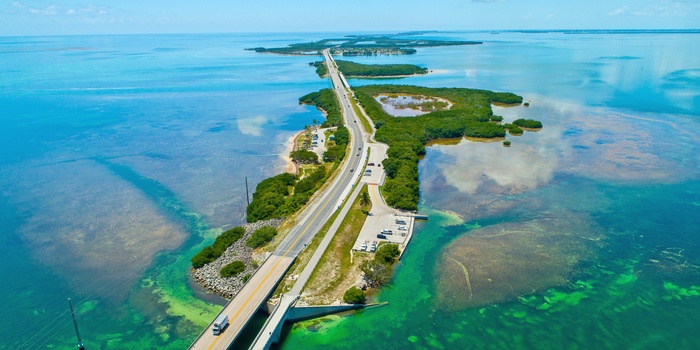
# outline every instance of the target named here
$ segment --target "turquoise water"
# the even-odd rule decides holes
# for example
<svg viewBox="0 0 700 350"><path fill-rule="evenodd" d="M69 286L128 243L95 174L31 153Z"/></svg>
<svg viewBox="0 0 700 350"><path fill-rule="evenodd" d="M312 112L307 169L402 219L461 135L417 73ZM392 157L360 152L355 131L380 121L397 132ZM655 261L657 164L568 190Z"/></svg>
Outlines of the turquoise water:
<svg viewBox="0 0 700 350"><path fill-rule="evenodd" d="M278 35L169 35L0 38L0 205L1 296L0 348L74 348L75 339L65 300L73 296L84 341L88 348L118 349L153 348L181 349L191 342L220 308L217 300L192 289L186 275L189 257L223 227L244 223L245 176L251 186L283 169L287 138L322 115L315 108L298 105L298 97L329 85L314 75L308 58L262 55L242 49L262 45L282 45L315 37L284 34Z"/></svg>
<svg viewBox="0 0 700 350"><path fill-rule="evenodd" d="M485 45L420 49L417 55L351 58L357 62L419 64L434 70L430 75L382 82L482 88L516 92L532 102L530 108L494 108L508 121L521 117L540 119L545 129L510 138L513 144L461 142L457 145L431 146L421 165L421 210L431 215L429 222L420 224L393 282L377 297L390 305L341 318L333 317L295 325L282 348L659 348L692 348L698 341L700 243L697 237L700 202L698 119L700 112L700 35L688 34L443 33L433 37L484 41ZM314 74L308 57L261 55L242 49L322 39L336 34L253 34L245 35L172 35L0 38L0 257L1 294L0 348L74 348L75 340L65 298L73 296L85 346L104 349L185 348L220 308L217 300L194 289L185 274L190 256L222 228L243 222L245 176L252 185L284 168L285 143L291 134L322 115L313 108L297 105L298 96L329 86ZM495 287L479 306L462 308L459 285L444 262L445 253L456 257L472 247L484 248L494 230L535 231L536 235L499 235L493 251L475 250L485 276L522 288L507 278L531 276L537 290L517 297ZM510 251L533 260L526 262L504 258ZM474 293L479 293L478 274L474 273ZM351 84L368 84L376 81L351 80Z"/></svg>
<svg viewBox="0 0 700 350"><path fill-rule="evenodd" d="M517 92L531 102L530 107L493 107L508 122L520 117L542 120L544 129L512 137L512 147L464 140L457 145L432 145L420 164L422 211L429 214L429 222L420 224L392 282L376 298L389 304L345 317L336 316L296 324L288 334L281 349L359 348L370 349L649 349L662 348L695 349L700 342L700 237L700 163L699 148L700 94L700 36L651 34L623 35L543 33L459 34L437 36L485 40L484 46L424 49L414 56L356 58L365 63L408 62L431 68L434 74L385 82L441 86L473 87ZM465 276L451 258L458 259L469 273ZM367 80L351 80L351 84L374 83Z"/></svg>

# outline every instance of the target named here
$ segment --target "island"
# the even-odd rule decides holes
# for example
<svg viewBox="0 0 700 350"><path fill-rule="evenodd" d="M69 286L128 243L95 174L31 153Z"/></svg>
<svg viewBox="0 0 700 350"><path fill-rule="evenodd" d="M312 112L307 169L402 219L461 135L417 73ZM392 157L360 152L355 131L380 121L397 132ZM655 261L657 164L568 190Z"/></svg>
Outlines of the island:
<svg viewBox="0 0 700 350"><path fill-rule="evenodd" d="M446 46L465 45L473 45L482 44L482 42L476 41L452 41L428 39L416 37L418 35L397 35L350 35L339 38L324 39L315 42L292 44L286 47L272 48L257 47L245 49L261 53L267 53L293 55L320 55L324 49L330 49L331 55L354 56L391 55L416 54L416 48Z"/></svg>
<svg viewBox="0 0 700 350"><path fill-rule="evenodd" d="M427 74L429 69L420 66L409 64L372 64L370 65L341 60L336 60L337 67L348 78L390 78ZM328 72L325 62L320 61L310 63L310 65L316 67L316 73L323 78Z"/></svg>

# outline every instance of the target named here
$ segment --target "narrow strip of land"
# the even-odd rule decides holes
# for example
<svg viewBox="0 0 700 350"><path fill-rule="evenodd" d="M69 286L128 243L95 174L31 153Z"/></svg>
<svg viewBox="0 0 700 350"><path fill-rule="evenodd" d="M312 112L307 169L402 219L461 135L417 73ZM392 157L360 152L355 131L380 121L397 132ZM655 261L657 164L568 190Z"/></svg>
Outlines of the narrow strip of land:
<svg viewBox="0 0 700 350"><path fill-rule="evenodd" d="M333 67L332 81L339 95L345 121L351 134L350 151L339 175L327 189L312 203L305 210L300 217L299 222L251 278L244 287L224 308L220 314L228 315L230 323L229 327L220 335L214 336L211 330L213 322L205 329L190 347L190 349L227 349L235 340L261 304L267 300L277 284L296 257L312 239L348 195L360 172L350 170L359 169L366 154L362 132L358 124L356 115L350 105L345 85ZM329 66L333 66L329 53L325 50L324 55L329 62Z"/></svg>

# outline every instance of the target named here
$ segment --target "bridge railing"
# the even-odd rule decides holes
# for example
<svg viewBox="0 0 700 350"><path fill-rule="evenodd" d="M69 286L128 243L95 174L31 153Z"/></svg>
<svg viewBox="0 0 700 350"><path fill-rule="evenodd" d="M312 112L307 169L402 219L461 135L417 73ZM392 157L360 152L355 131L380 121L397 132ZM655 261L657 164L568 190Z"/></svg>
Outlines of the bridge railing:
<svg viewBox="0 0 700 350"><path fill-rule="evenodd" d="M205 328L191 344L188 349L192 349L192 348L197 342L210 328L213 324L216 319L226 310L229 305L235 298L238 293L232 297L224 306L221 310L214 318ZM262 266L266 263L272 254L269 254L265 259L259 266L257 270L256 270L254 274L258 272ZM251 278L243 284L239 290L239 292L253 279L251 275Z"/></svg>
<svg viewBox="0 0 700 350"><path fill-rule="evenodd" d="M272 320L274 314L275 314L282 304L282 298L284 297L280 297L280 301L279 302L275 307L270 314L270 315L262 327L260 332L259 332L254 340L251 345L250 349L251 349L258 343L260 339L264 334L264 332L263 332ZM265 344L265 349L269 348L270 343L270 339L272 339L272 337L271 336L269 340L268 338L268 344ZM299 300L300 296L296 296L295 300L291 302L294 303L298 298ZM284 323L284 319L283 318L282 323Z"/></svg>

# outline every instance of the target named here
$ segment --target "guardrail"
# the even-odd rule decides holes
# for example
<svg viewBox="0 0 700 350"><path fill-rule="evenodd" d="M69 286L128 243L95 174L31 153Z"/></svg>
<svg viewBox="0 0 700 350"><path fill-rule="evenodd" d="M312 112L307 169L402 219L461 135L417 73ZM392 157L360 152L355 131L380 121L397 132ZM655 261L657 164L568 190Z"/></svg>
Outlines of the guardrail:
<svg viewBox="0 0 700 350"><path fill-rule="evenodd" d="M235 298L238 293L226 303L222 309L206 327L198 336L187 349L191 349L194 345L204 334L204 333L208 331L215 321L224 311ZM265 259L259 266L253 275L259 271L260 269L268 260L273 254L269 254ZM252 279L252 275L251 278L243 284L239 290L239 293Z"/></svg>
<svg viewBox="0 0 700 350"><path fill-rule="evenodd" d="M262 329L263 330L268 326L272 319L272 315L277 311L282 304L282 296L279 303L275 306L275 307L266 321L262 327L261 330L256 337L252 343L250 349L252 349L258 342L263 335ZM301 297L298 294L290 304L292 304ZM264 346L266 349L269 348L270 343L269 345L270 340L268 340L268 343ZM282 320L283 324L284 320ZM272 339L272 337L269 338Z"/></svg>

